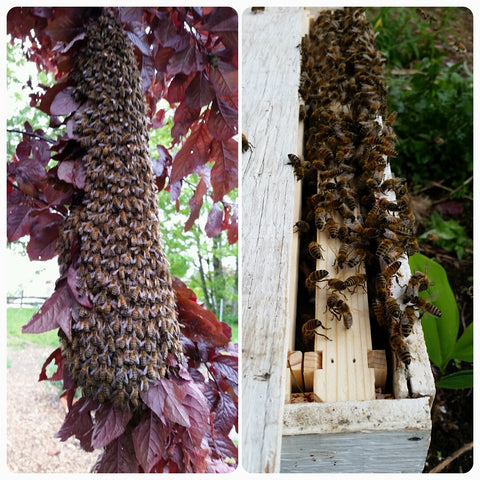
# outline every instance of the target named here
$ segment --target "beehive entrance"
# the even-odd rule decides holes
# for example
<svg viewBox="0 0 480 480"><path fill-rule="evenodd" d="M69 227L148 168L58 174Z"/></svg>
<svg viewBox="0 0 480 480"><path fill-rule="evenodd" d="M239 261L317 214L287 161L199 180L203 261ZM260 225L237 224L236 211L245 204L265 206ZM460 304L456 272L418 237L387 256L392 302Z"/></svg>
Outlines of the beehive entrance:
<svg viewBox="0 0 480 480"><path fill-rule="evenodd" d="M389 337L397 333L397 322L372 323L369 305L378 295L378 286L373 279L383 272L386 285L381 305L386 319L385 302L389 296L393 276L387 267L410 250L411 219L402 217L399 204L394 202L387 208L380 202L384 194L382 187L389 174L388 157L394 153L393 117L386 112L385 89L382 74L382 60L373 40L373 30L365 19L362 9L341 9L332 11L323 11L311 26L311 34L302 41L302 71L299 91L306 104L301 108L304 125L303 156L289 156L295 175L302 183L302 216L294 231L300 236L299 275L294 353L288 361L292 391L313 392L312 398L316 401L366 400L375 398L377 389L384 393L387 369L385 351ZM381 243L388 244L390 238L394 238L398 248L391 261L386 261L378 254ZM404 227L400 239L393 231L400 222Z"/></svg>

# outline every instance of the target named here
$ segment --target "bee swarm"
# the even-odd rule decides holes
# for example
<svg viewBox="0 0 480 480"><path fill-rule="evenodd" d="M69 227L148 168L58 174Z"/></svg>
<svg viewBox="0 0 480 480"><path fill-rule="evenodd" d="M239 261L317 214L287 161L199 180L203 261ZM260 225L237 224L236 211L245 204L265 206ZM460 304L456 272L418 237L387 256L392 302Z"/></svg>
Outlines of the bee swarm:
<svg viewBox="0 0 480 480"><path fill-rule="evenodd" d="M391 178L389 157L395 156L394 114L387 113L385 88L381 55L375 44L373 29L365 18L364 9L347 8L332 10L322 10L301 43L302 65L299 92L305 104L301 111L305 134L303 155L290 154L288 159L297 180L302 182L302 216L294 226L294 232L300 236L300 252L296 338L295 350L303 351L303 367L299 358L289 363L293 390L311 392L313 382L317 400L333 399L343 400L375 398L375 384L381 383L384 394L386 369L376 381L372 379L374 364L382 365L380 350L390 349L394 368L408 372L412 359L408 344L411 332L421 328L418 316L424 311L440 316L433 306L418 299L418 292L428 287L428 278L418 272L409 279L407 257L418 251L413 214L410 208L407 188L403 179ZM337 384L337 396L328 393L330 377L326 369L333 362L338 348L344 349L349 355L350 365L344 367L344 376L356 373L361 362L366 376L364 390L357 392L345 392ZM364 344L358 352L352 338ZM367 317L364 323L359 318L362 314Z"/></svg>
<svg viewBox="0 0 480 480"><path fill-rule="evenodd" d="M74 98L82 105L74 116L74 132L85 151L83 159L86 171L85 192L82 200L71 207L58 243L59 265L62 274L66 272L72 262L78 262L77 290L80 297L89 298L93 306L77 305L72 314L73 321L71 340L60 329L59 334L67 367L77 385L81 387L85 396L97 398L100 402L110 401L124 409L143 408L139 393L148 389L150 384L167 375L177 362L183 362L179 325L176 318L174 293L166 259L160 244L154 179L149 158L146 109L133 50L127 37L111 15L106 14L90 22L86 34L84 47L80 50L72 76L74 83Z"/></svg>

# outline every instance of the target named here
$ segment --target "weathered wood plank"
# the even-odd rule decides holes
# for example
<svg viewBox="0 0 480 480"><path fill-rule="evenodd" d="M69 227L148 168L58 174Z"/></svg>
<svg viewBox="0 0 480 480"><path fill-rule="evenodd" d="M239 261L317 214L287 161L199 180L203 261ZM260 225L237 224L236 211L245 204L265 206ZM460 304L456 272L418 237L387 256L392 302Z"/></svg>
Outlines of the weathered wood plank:
<svg viewBox="0 0 480 480"><path fill-rule="evenodd" d="M248 472L272 472L279 471L284 400L286 362L289 338L289 319L295 311L295 281L290 274L296 258L295 240L292 234L293 225L298 219L298 212L293 208L295 196L300 196L291 167L287 165L288 154L297 152L299 102L297 93L300 74L300 51L297 47L301 40L304 17L302 8L268 8L254 15L249 9L243 14L242 75L242 119L243 131L254 148L242 155L242 339L242 464Z"/></svg>
<svg viewBox="0 0 480 480"><path fill-rule="evenodd" d="M360 472L364 473L373 472L383 473L422 472L430 441L431 423L428 397L414 399L388 400L377 400L358 402L310 403L285 405L281 472L334 472L341 473Z"/></svg>

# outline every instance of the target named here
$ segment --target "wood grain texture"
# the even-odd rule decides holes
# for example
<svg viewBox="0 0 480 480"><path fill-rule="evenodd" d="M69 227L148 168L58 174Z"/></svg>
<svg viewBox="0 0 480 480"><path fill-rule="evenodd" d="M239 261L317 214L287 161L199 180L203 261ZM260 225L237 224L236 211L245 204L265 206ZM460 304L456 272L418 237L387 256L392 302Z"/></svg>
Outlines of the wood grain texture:
<svg viewBox="0 0 480 480"><path fill-rule="evenodd" d="M243 132L254 147L242 155L242 178L241 185L242 207L242 331L242 436L241 463L247 471L261 473L278 471L280 464L281 434L286 376L286 362L289 339L289 318L295 311L296 281L290 274L297 255L294 246L293 224L299 219L294 207L295 197L299 197L298 186L288 162L288 153L297 153L299 120L298 86L300 75L300 51L297 47L301 40L304 17L302 8L268 8L254 15L249 9L243 14L242 75L242 120Z"/></svg>
<svg viewBox="0 0 480 480"><path fill-rule="evenodd" d="M383 473L422 472L430 441L431 423L428 397L414 399L386 400L378 400L355 402L307 403L286 405L284 415L281 472L330 473L372 472Z"/></svg>

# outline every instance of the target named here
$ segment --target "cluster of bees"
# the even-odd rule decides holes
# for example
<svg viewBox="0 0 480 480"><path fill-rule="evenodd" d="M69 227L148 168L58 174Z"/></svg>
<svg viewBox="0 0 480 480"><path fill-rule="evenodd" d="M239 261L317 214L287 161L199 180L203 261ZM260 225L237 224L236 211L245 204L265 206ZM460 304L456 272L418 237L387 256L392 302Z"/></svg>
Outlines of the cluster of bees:
<svg viewBox="0 0 480 480"><path fill-rule="evenodd" d="M391 290L392 282L401 282L399 271L403 259L419 251L415 233L415 218L412 212L405 180L387 175L389 158L396 155L395 148L396 139L393 128L396 113L388 114L386 107L386 90L383 77L382 57L374 42L374 33L361 8L323 10L312 26L310 35L303 37L301 44L302 64L299 92L304 103L299 110L305 127L304 155L289 154L288 159L297 180L302 181L302 217L293 227L301 236L301 248L298 319L305 351L316 334L330 340L327 335L317 332L318 327L326 329L320 320L312 317L314 291L323 281L327 290L326 309L349 330L355 320L346 300L345 291L354 292L360 287L368 291L370 312L400 360L407 366L411 360L406 340L419 316L425 311L438 317L442 313L434 306L417 295L428 288L429 282L425 274L417 271L407 283L402 299L393 298ZM323 258L324 248L319 242L320 232L325 232L331 248L333 238L336 250L334 263L326 269L316 269L317 261ZM360 273L360 267L365 268L365 273Z"/></svg>
<svg viewBox="0 0 480 480"><path fill-rule="evenodd" d="M83 159L86 171L85 192L71 208L58 243L58 258L61 274L66 273L73 261L77 273L77 296L90 299L92 307L83 302L73 309L71 339L60 329L59 334L66 365L76 384L82 388L85 396L97 398L100 402L111 401L122 409L143 409L139 393L148 390L150 384L165 376L175 363L184 361L180 337L180 329L176 317L174 292L166 258L161 248L158 227L158 212L154 180L149 158L146 110L133 51L126 36L112 16L106 14L89 23L84 48L79 52L72 77L75 81L74 96L83 105L74 115L74 132L85 152Z"/></svg>

